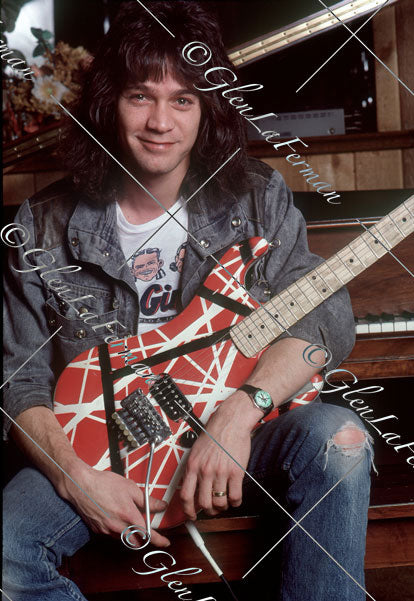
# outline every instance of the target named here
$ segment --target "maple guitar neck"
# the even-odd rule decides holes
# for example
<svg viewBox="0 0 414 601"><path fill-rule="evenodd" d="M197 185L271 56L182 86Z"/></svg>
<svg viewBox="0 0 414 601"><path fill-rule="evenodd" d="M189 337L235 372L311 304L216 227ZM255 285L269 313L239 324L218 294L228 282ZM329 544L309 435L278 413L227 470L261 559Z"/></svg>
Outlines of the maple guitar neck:
<svg viewBox="0 0 414 601"><path fill-rule="evenodd" d="M414 194L368 230L363 233L334 255L268 301L231 329L230 334L234 343L241 353L247 357L252 357L264 349L287 329L292 326L338 290L374 263L414 231Z"/></svg>

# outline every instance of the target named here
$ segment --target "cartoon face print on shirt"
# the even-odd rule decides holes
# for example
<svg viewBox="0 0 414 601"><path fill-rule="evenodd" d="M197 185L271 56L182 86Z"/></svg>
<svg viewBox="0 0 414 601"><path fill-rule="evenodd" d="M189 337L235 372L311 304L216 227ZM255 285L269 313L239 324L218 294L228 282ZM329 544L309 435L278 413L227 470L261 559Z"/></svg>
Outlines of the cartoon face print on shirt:
<svg viewBox="0 0 414 601"><path fill-rule="evenodd" d="M161 251L157 248L147 248L133 255L131 265L131 272L135 279L135 281L139 280L144 281L150 281L154 279L160 279L165 276L165 272L162 268L165 262L160 257Z"/></svg>
<svg viewBox="0 0 414 601"><path fill-rule="evenodd" d="M183 267L184 259L186 251L187 242L186 242L182 244L181 244L177 250L174 262L170 263L170 269L173 271L177 271L181 273Z"/></svg>

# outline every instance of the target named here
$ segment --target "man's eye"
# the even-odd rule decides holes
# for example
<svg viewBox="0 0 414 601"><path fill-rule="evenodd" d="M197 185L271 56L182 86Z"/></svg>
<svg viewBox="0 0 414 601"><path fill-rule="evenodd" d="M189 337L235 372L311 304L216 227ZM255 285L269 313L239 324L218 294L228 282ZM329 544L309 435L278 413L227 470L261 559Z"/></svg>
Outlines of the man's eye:
<svg viewBox="0 0 414 601"><path fill-rule="evenodd" d="M189 99L182 97L181 97L177 99L177 103L181 106L184 106L192 104L192 103Z"/></svg>
<svg viewBox="0 0 414 601"><path fill-rule="evenodd" d="M140 101L141 100L145 99L145 96L141 93L137 93L132 96L132 98Z"/></svg>

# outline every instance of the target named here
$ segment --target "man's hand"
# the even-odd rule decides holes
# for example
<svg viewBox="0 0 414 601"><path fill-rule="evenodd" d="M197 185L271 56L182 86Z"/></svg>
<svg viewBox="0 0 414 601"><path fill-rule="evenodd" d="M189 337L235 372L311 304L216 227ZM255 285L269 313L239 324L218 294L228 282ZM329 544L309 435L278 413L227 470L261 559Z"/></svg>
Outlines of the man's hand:
<svg viewBox="0 0 414 601"><path fill-rule="evenodd" d="M56 417L51 410L43 406L36 406L22 412L17 419L18 424L37 444L33 443L20 429L15 427L11 430L17 442L37 466L50 480L61 497L73 504L86 523L94 532L108 534L118 537L126 527L133 525L142 525L145 529L145 521L141 512L145 509L143 491L132 481L110 471L98 471L90 467L77 456ZM169 540L152 529L152 541L155 546L164 547L169 545ZM150 508L153 512L165 510L165 502L150 498ZM142 545L139 535L131 535L129 539L133 545ZM91 499L95 501L109 516L105 515ZM51 461L41 449L45 451L55 462ZM66 474L70 476L79 486L75 485Z"/></svg>
<svg viewBox="0 0 414 601"><path fill-rule="evenodd" d="M211 516L227 509L229 505L236 507L242 503L242 482L249 458L251 446L250 432L251 428L242 420L237 418L238 413L240 417L240 403L237 411L235 415L233 403L223 403L211 417L207 424L206 429L209 433L243 468L239 467L210 437L203 432L194 444L188 459L181 494L184 512L189 519L195 520L197 509L203 509ZM213 490L217 492L226 492L226 496L215 497L211 494Z"/></svg>
<svg viewBox="0 0 414 601"><path fill-rule="evenodd" d="M83 490L83 491L67 478L60 494L74 505L83 519L93 532L97 533L108 534L114 537L119 537L122 531L128 526L135 525L142 526L145 532L145 520L143 516L145 508L144 495L140 488L132 481L112 472L106 471L98 471L84 464L80 464L78 469L74 470L71 475ZM167 547L171 543L168 539L151 529L151 542L158 547ZM163 501L150 497L150 508L152 512L162 511L168 505ZM128 538L133 545L140 546L143 541L137 533ZM110 517L106 515L89 499L88 494Z"/></svg>

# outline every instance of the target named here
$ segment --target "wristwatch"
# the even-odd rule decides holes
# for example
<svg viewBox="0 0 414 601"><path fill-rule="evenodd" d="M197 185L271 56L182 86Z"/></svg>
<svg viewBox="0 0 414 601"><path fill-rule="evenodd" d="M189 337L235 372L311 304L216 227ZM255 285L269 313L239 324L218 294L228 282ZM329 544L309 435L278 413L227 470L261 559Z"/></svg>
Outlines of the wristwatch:
<svg viewBox="0 0 414 601"><path fill-rule="evenodd" d="M246 392L253 402L254 406L262 410L265 418L274 408L274 404L272 398L270 394L264 390L248 384L245 384L241 386L240 385L239 390Z"/></svg>

